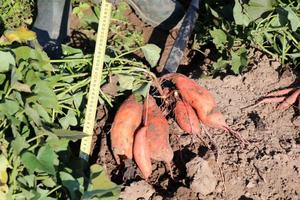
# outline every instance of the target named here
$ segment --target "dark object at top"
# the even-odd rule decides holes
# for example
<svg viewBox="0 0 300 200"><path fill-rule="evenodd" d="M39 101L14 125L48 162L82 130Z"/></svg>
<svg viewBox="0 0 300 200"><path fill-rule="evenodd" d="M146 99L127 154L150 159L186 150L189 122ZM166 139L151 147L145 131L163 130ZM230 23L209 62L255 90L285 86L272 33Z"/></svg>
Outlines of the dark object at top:
<svg viewBox="0 0 300 200"><path fill-rule="evenodd" d="M38 10L37 17L34 23L32 30L36 32L38 41L50 58L58 58L62 55L61 45L62 41L66 39L69 31L69 20L68 20L71 8L70 0L38 0L37 5Z"/></svg>
<svg viewBox="0 0 300 200"><path fill-rule="evenodd" d="M194 29L195 24L198 17L198 15L200 0L192 0L190 4L186 14L183 21L177 37L175 41L173 46L166 63L162 72L162 75L172 72L176 72L183 56L183 52L186 46L193 29Z"/></svg>

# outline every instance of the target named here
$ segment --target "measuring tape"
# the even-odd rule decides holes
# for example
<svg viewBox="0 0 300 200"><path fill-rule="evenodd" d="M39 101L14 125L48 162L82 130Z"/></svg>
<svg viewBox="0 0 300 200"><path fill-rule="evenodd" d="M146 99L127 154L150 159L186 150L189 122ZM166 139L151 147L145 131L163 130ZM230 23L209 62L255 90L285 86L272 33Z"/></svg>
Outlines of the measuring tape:
<svg viewBox="0 0 300 200"><path fill-rule="evenodd" d="M85 117L83 132L88 135L81 140L80 153L79 157L87 161L89 160L89 155L90 155L92 139L94 127L96 112L100 89L100 85L102 74L102 72L106 47L108 33L110 21L112 5L108 2L106 0L102 0L98 29L95 51L93 61L92 72L89 92L88 97L87 107Z"/></svg>

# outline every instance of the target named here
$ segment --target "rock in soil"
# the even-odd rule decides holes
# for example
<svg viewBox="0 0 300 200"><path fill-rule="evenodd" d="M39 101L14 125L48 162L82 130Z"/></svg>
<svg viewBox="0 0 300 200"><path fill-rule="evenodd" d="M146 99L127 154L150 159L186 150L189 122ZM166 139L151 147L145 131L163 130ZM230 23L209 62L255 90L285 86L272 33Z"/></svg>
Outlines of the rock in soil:
<svg viewBox="0 0 300 200"><path fill-rule="evenodd" d="M191 178L191 182L190 187L195 193L199 193L205 196L211 193L215 190L218 181L217 180L214 174L207 161L199 157L198 157L186 164L187 171L187 175Z"/></svg>
<svg viewBox="0 0 300 200"><path fill-rule="evenodd" d="M120 199L125 200L135 200L140 199L149 200L151 197L155 192L154 188L149 184L145 181L143 180L141 181L132 183L130 186L125 187L125 189L122 193L121 191Z"/></svg>
<svg viewBox="0 0 300 200"><path fill-rule="evenodd" d="M191 189L184 187L179 187L176 192L176 194L174 198L172 199L176 200L191 199L197 199L197 198L195 193L191 191Z"/></svg>

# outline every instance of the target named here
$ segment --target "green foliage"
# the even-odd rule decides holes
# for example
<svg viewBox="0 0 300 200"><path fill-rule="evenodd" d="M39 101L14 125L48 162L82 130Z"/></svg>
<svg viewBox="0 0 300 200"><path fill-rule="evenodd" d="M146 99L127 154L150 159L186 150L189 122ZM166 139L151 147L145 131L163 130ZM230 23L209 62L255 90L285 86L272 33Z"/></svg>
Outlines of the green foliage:
<svg viewBox="0 0 300 200"><path fill-rule="evenodd" d="M141 47L142 50L144 54L145 58L149 63L151 67L155 67L157 64L159 60L160 56L160 51L161 51L159 47L153 44L148 44L146 45Z"/></svg>
<svg viewBox="0 0 300 200"><path fill-rule="evenodd" d="M276 0L268 0L264 1L256 0L251 0L247 1L241 0L232 0L228 1L205 1L202 14L199 18L198 26L196 28L196 42L199 45L193 45L200 50L201 46L208 45L211 40L217 49L215 62L212 67L212 73L229 70L236 74L242 73L245 70L247 70L247 50L254 47L260 49L274 58L280 60L282 64L288 63L292 65L297 65L300 55L299 39L300 16L300 2L289 0L282 1ZM200 27L206 27L205 29Z"/></svg>
<svg viewBox="0 0 300 200"><path fill-rule="evenodd" d="M233 9L233 14L235 22L238 25L242 25L247 26L252 22L262 17L262 14L266 13L268 11L274 10L273 9L276 2L275 0L267 0L263 1L257 0L251 0L247 3L242 2L238 0L235 0L235 5Z"/></svg>
<svg viewBox="0 0 300 200"><path fill-rule="evenodd" d="M7 46L0 49L0 54L5 56L0 57L0 63L3 63L1 73L4 77L1 82L0 121L0 159L8 165L1 165L0 174L1 188L0 197L4 196L8 199L17 199L22 196L28 196L28 198L57 199L82 199L103 197L117 199L119 187L111 183L111 188L99 185L98 181L109 183L103 172L96 171L91 177L83 176L87 171L82 166L81 176L74 172L78 169L78 165L69 165L70 160L74 160L74 155L69 150L69 141L75 141L86 136L83 132L71 130L76 129L82 130L82 123L85 110L80 103L86 101L90 72L91 58L80 58L85 60L84 68L74 59L72 63L66 58L60 61L58 66L54 67L45 53L38 48L31 48L27 46ZM133 70L122 66L111 63L111 72L115 70L125 74ZM105 69L103 79L104 83L108 76L108 70ZM141 74L137 73L141 80L146 69L141 68ZM88 187L84 187L84 180L90 180L91 182ZM69 52L78 50L68 48ZM146 78L141 83L147 82Z"/></svg>
<svg viewBox="0 0 300 200"><path fill-rule="evenodd" d="M32 17L34 0L1 0L0 5L0 27L4 27L7 29L13 29L22 26L26 25L30 25L32 22Z"/></svg>
<svg viewBox="0 0 300 200"><path fill-rule="evenodd" d="M78 140L86 136L82 131L90 79L93 55L85 53L81 50L63 44L63 58L58 60L50 60L38 45L32 48L26 45L26 41L23 43L1 44L0 51L0 161L0 199L50 199L118 199L120 187L110 181L101 166L95 164L88 168L88 164L78 158L78 150L71 149L70 143ZM143 97L149 92L153 79L157 78L149 69L157 64L161 50L153 44L144 45L141 34L133 29L129 31L124 28L124 24L129 25L123 14L127 5L123 3L118 10L113 11L113 18L110 31L113 35L109 38L106 58L101 81L101 86L108 83L112 76L118 77L117 96L129 91ZM87 6L94 11L92 16L88 17L81 15L82 24L88 29L92 29L98 22L100 6L80 3L78 9L73 12L79 15ZM113 106L115 96L105 94L101 89L99 97L101 103ZM144 64L144 60L131 58L133 53L143 53L148 64Z"/></svg>
<svg viewBox="0 0 300 200"><path fill-rule="evenodd" d="M242 47L236 51L232 51L231 53L232 61L231 65L231 69L235 74L239 74L243 69L243 68L247 66L247 51L245 47Z"/></svg>

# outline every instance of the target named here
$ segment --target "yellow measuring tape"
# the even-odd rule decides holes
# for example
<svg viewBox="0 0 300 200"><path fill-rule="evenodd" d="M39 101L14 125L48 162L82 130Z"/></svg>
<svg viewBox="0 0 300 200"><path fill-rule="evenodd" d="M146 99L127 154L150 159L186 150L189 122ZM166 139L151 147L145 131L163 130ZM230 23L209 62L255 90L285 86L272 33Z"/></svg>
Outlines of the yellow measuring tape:
<svg viewBox="0 0 300 200"><path fill-rule="evenodd" d="M104 61L106 46L109 27L110 22L112 5L108 2L106 0L102 0L98 29L95 51L93 61L93 65L88 99L84 125L83 132L89 136L83 138L81 142L80 151L80 158L88 161L91 149L92 136L93 134L98 98L99 100L100 84L101 80Z"/></svg>

